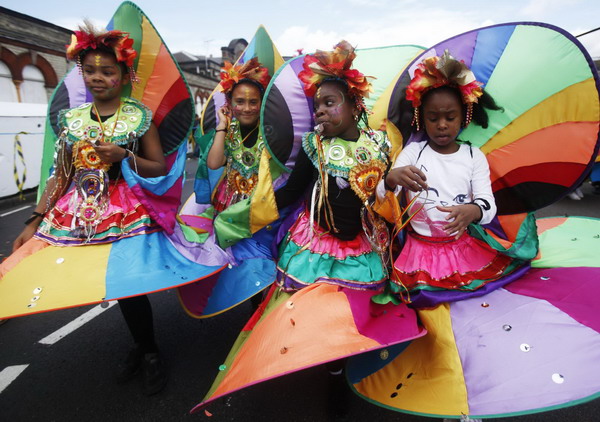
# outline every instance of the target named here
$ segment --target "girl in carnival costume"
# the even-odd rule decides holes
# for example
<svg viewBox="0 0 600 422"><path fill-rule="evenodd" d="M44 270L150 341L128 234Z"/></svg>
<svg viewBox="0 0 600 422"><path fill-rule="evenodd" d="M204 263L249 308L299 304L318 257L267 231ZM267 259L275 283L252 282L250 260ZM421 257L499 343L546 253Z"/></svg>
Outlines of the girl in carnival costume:
<svg viewBox="0 0 600 422"><path fill-rule="evenodd" d="M121 175L121 163L129 159L136 173L145 178L164 176L167 172L158 132L152 121L152 111L136 99L121 96L123 87L136 79L133 66L137 53L132 47L134 42L127 33L116 30L100 33L87 23L72 35L71 44L67 46L67 58L76 61L86 87L94 101L72 109L62 110L59 114L60 136L56 144L54 170L36 208L23 231L14 242L12 258L19 259L18 254L26 256L28 252L28 241L33 238L57 246L80 246L105 244L129 237L152 233L161 230L146 208L133 193ZM144 394L151 395L162 390L167 380L154 338L152 308L146 295L119 300L119 305L136 344L117 378L118 383L128 381L142 369L144 376Z"/></svg>
<svg viewBox="0 0 600 422"><path fill-rule="evenodd" d="M257 58L253 58L244 64L235 66L227 62L221 72L221 82L220 86L227 99L227 104L218 111L219 120L211 149L208 154L207 164L210 169L217 169L226 164L224 178L217 188L213 201L215 209L218 213L231 205L250 196L254 190L257 184L260 157L264 144L259 124L261 101L270 79L268 70L260 65Z"/></svg>
<svg viewBox="0 0 600 422"><path fill-rule="evenodd" d="M383 291L388 279L385 257L388 237L387 226L372 211L369 201L388 166L389 143L384 132L359 128L359 122L366 122L366 109L362 99L370 93L371 85L366 76L351 67L356 54L348 42L342 41L331 52L321 51L304 57L303 68L298 75L306 95L314 105L315 131L304 134L295 165L285 186L274 192L274 202L278 210L304 199L306 206L301 208L296 220L284 223L290 230L280 232L284 239L280 246L277 268L277 282L269 291L266 299L244 329L202 405L215 398L263 380L311 366L328 362L332 383L331 412L340 413L345 405L339 394L343 394L342 358L422 336L424 332L417 324L414 312L403 305L377 304L371 299Z"/></svg>
<svg viewBox="0 0 600 422"><path fill-rule="evenodd" d="M414 108L413 125L416 132L424 130L426 140L410 143L401 151L392 168L377 188L381 199L387 189L398 194L401 189L405 190L409 204L408 212L413 214L405 245L394 263L393 281L412 291L446 289L472 291L500 278L515 268L511 258L491 248L484 242L465 233L469 224L489 224L497 212L491 187L489 166L484 154L478 149L457 139L462 129L473 123L486 128L488 124L486 109L499 110L492 97L487 94L465 64L453 58L446 50L442 57L429 57L419 64L411 81L406 90L406 98L411 101Z"/></svg>
<svg viewBox="0 0 600 422"><path fill-rule="evenodd" d="M225 105L217 109L218 124L215 129L200 139L203 151L200 158L195 188L195 201L187 201L180 214L181 221L199 233L189 250L198 250L200 259L213 259L229 267L207 280L183 286L178 289L179 298L188 315L198 318L206 318L223 312L250 298L256 310L261 298L259 293L271 284L275 277L275 268L270 247L276 230L272 230L272 226L236 244L231 244L218 237L218 222L225 210L232 212L232 205L243 208L259 186L259 171L261 167L270 167L260 125L260 111L264 92L271 78L269 69L261 65L256 56L243 63L234 65L227 61L221 72L221 82L217 88L224 95ZM220 180L211 186L215 173L225 165ZM262 46L269 36L258 39ZM272 179L262 181L266 185L271 185ZM259 32L266 34L263 28L259 28ZM279 56L273 46L274 56ZM261 162L266 157L266 163Z"/></svg>

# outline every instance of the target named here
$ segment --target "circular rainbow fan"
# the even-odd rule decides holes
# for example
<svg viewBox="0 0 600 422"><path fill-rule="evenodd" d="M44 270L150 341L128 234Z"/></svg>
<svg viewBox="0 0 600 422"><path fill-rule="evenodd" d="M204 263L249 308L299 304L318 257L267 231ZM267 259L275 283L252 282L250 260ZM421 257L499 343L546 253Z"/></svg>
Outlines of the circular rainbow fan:
<svg viewBox="0 0 600 422"><path fill-rule="evenodd" d="M464 61L487 91L504 110L489 112L490 124L487 130L472 124L461 133L460 139L480 148L486 155L490 166L492 185L498 208L498 215L515 214L534 211L555 202L580 184L591 168L598 152L598 141L600 109L598 76L592 59L580 43L571 35L559 28L542 23L510 23L479 29L456 36L436 45L417 57L395 84L387 106L390 137L398 128L404 143L409 142L413 110L411 103L405 100L405 90L413 75L417 64L428 56L441 56L446 49L456 58Z"/></svg>

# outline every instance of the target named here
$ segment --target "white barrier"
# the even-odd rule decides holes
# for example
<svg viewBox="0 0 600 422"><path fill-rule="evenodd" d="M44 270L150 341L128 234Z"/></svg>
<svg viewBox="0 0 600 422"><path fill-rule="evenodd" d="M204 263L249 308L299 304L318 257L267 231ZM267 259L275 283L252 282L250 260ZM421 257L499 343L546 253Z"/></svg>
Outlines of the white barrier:
<svg viewBox="0 0 600 422"><path fill-rule="evenodd" d="M0 102L0 198L17 194L19 191L14 172L16 166L18 179L22 180L25 173L26 179L23 189L30 189L39 185L45 123L47 108L46 104L12 103ZM23 154L24 164L18 154L15 154L15 138L17 134L20 142Z"/></svg>

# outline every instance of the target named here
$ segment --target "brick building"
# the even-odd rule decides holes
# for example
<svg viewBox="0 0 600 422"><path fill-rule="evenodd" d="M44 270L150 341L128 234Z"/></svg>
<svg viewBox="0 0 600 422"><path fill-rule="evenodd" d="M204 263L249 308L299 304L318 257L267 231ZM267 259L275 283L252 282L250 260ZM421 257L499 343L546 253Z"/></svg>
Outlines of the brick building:
<svg viewBox="0 0 600 422"><path fill-rule="evenodd" d="M50 23L0 6L0 102L47 103L54 89L74 63L65 59L65 46L70 42L71 30ZM198 115L208 97L219 81L219 71L223 63L221 57L198 56L185 52L173 53L190 86ZM235 39L222 49L225 60L235 61L248 44L245 39Z"/></svg>

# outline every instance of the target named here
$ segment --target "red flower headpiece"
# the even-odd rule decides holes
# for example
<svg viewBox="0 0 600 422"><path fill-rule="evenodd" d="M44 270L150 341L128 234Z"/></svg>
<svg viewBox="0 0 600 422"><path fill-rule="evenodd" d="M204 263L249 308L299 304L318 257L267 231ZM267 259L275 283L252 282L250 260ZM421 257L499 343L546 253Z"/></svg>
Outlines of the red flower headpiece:
<svg viewBox="0 0 600 422"><path fill-rule="evenodd" d="M448 85L449 86L457 87L460 91L462 98L464 104L470 104L477 103L480 96L483 95L482 84L476 80L475 76L471 70L467 67L463 61L457 60L449 54L447 49L441 57L435 56L424 59L418 66L410 83L406 89L406 99L412 102L413 107L418 108L421 104L422 95L430 89Z"/></svg>
<svg viewBox="0 0 600 422"><path fill-rule="evenodd" d="M373 91L372 86L368 79L373 77L365 75L355 69L350 69L356 56L355 50L347 41L342 40L335 46L333 51L325 51L317 50L316 54L304 56L303 70L298 75L304 86L304 90L307 96L313 97L320 83L327 78L338 78L344 80L348 85L348 91L351 96L356 97L359 101Z"/></svg>
<svg viewBox="0 0 600 422"><path fill-rule="evenodd" d="M132 68L134 61L137 56L137 52L132 48L134 40L130 38L128 33L116 30L113 30L98 34L97 34L90 25L77 31L72 34L70 46L68 44L66 53L67 59L75 60L79 57L81 53L87 50L94 50L103 46L113 51L118 62L123 62L127 67Z"/></svg>
<svg viewBox="0 0 600 422"><path fill-rule="evenodd" d="M237 83L244 79L250 79L260 84L265 90L270 80L270 76L266 67L262 67L257 58L255 57L245 63L240 65L234 65L226 61L224 67L221 69L220 78L221 76L220 91L225 93L229 93Z"/></svg>

